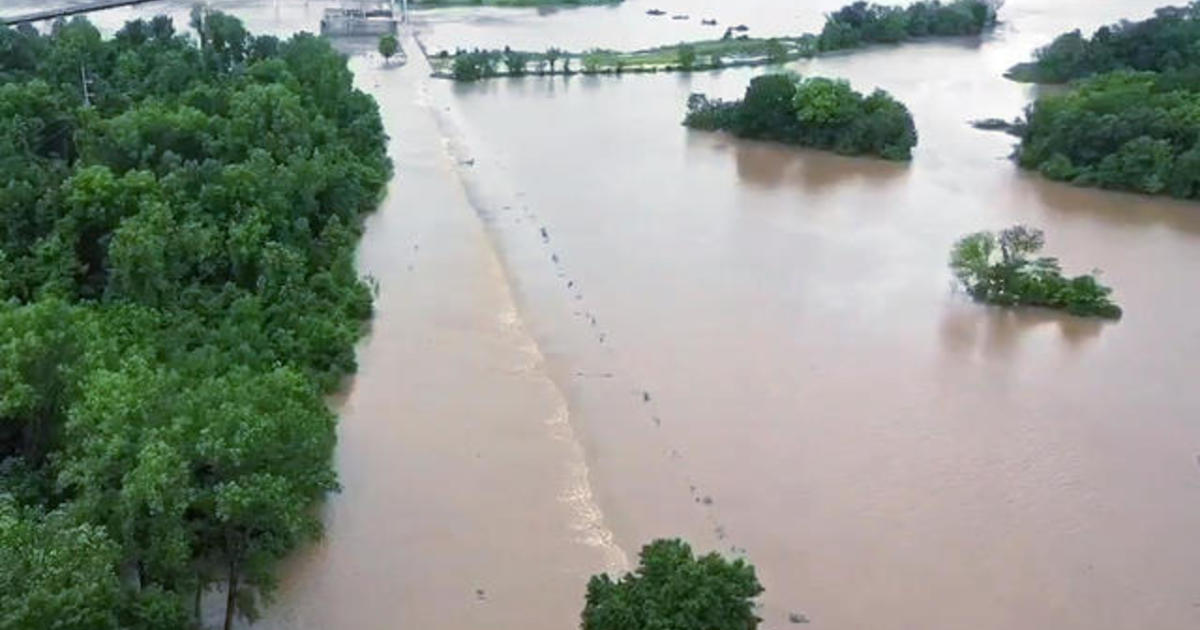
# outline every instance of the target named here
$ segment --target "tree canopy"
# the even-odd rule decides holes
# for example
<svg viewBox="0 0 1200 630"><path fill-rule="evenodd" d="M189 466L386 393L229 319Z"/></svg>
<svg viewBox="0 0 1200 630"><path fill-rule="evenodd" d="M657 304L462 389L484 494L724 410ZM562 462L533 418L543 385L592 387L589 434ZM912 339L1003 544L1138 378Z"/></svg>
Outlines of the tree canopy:
<svg viewBox="0 0 1200 630"><path fill-rule="evenodd" d="M593 576L589 581L581 626L583 630L755 630L761 620L754 614L755 600L763 591L752 565L741 559L728 560L713 552L697 558L688 544L678 539L654 541L642 548L638 568L614 581L606 574Z"/></svg>
<svg viewBox="0 0 1200 630"><path fill-rule="evenodd" d="M978 35L995 24L996 14L991 5L980 0L953 0L944 4L938 0L922 0L905 7L856 1L826 16L826 22L818 40L819 48L824 51L846 49L874 43L898 43L911 39L932 36L949 36Z"/></svg>
<svg viewBox="0 0 1200 630"><path fill-rule="evenodd" d="M381 120L374 99L354 89L346 61L323 40L303 33L286 40L249 34L234 17L197 8L190 21L194 34L178 33L169 17L132 21L108 40L84 18L57 21L48 33L0 27L0 201L0 618L0 626L19 628L185 628L194 626L200 594L218 584L228 593L228 616L254 616L257 599L271 592L274 561L320 531L312 506L337 485L331 463L335 420L322 398L355 369L353 346L371 309L371 295L352 265L362 217L374 208L390 172Z"/></svg>
<svg viewBox="0 0 1200 630"><path fill-rule="evenodd" d="M1125 23L1100 29L1091 40L1082 39L1077 31L1060 37L1038 53L1036 62L1014 69L1013 76L1042 81L1074 81L1069 91L1044 95L1027 109L1018 156L1021 166L1037 170L1051 179L1149 194L1166 194L1190 200L1200 197L1200 39L1200 2L1185 7L1159 9L1153 18L1139 23Z"/></svg>
<svg viewBox="0 0 1200 630"><path fill-rule="evenodd" d="M847 81L818 77L802 78L785 72L752 78L742 101L709 100L704 94L691 94L684 124L690 127L707 130L727 130L741 137L772 140L829 150L848 155L871 155L893 160L908 160L917 141L916 129L908 109L885 91L878 89L866 97L852 89Z"/></svg>
<svg viewBox="0 0 1200 630"><path fill-rule="evenodd" d="M1158 8L1151 18L1136 22L1125 21L1100 28L1088 39L1078 30L1062 34L1048 45L1037 50L1033 62L1016 65L1008 75L1017 80L1044 83L1058 83L1119 70L1142 71L1165 73L1185 73L1196 79L1200 70L1200 2L1192 2L1185 6Z"/></svg>

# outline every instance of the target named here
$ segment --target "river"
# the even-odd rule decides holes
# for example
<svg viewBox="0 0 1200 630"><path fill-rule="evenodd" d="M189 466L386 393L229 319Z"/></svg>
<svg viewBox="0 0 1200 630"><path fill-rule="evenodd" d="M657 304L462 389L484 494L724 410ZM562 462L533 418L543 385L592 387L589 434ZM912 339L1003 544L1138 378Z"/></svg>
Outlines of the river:
<svg viewBox="0 0 1200 630"><path fill-rule="evenodd" d="M1001 78L1001 72L1062 31L1147 16L1158 0L1008 0L998 31L983 38L882 48L791 64L800 73L847 77L858 89L886 88L912 109L921 139L909 166L848 158L685 130L679 124L689 92L735 97L761 68L676 75L507 79L464 85L432 80L409 40L410 64L387 68L375 55L352 58L361 85L381 101L398 171L383 207L368 222L359 264L381 284L378 318L359 352L361 368L342 405L338 465L345 490L328 501L326 540L292 560L263 628L575 628L587 575L633 563L640 545L657 536L686 536L700 549L747 555L765 583L764 629L786 628L792 612L827 630L1192 629L1200 623L1200 398L1195 357L1200 355L1200 301L1191 278L1200 268L1200 205L1074 188L1020 172L1008 159L1013 139L969 127L969 119L1017 116L1035 90ZM637 47L703 36L700 17L748 24L759 35L812 31L838 2L630 0L623 5L558 11L446 10L423 15L416 26L431 49L471 46ZM1099 268L1127 315L1117 324L975 305L953 290L946 264L950 244L965 233L1022 223L1042 228L1068 273ZM254 30L314 29L321 2L222 2ZM692 14L687 22L644 15L653 6ZM155 12L151 6L104 13L97 21Z"/></svg>

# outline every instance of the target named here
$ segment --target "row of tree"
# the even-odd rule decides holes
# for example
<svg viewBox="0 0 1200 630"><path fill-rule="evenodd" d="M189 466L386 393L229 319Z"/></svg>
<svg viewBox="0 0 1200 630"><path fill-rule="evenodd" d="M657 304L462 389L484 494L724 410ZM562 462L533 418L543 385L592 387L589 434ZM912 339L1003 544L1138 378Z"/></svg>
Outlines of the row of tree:
<svg viewBox="0 0 1200 630"><path fill-rule="evenodd" d="M846 49L874 43L898 43L911 39L932 36L953 36L978 35L995 24L996 14L993 5L979 0L953 0L944 4L938 0L922 0L905 7L857 1L828 15L818 42L820 50L825 51Z"/></svg>
<svg viewBox="0 0 1200 630"><path fill-rule="evenodd" d="M1054 81L1075 80L1070 91L1042 96L1026 110L1025 122L1018 126L1023 138L1018 155L1021 166L1037 170L1049 178L1079 184L1192 199L1200 198L1200 62L1200 2L1184 8L1159 9L1153 18L1140 23L1125 23L1100 29L1091 40L1081 39L1077 31L1058 38L1053 44L1039 51L1035 62L1014 68L1011 77Z"/></svg>
<svg viewBox="0 0 1200 630"><path fill-rule="evenodd" d="M822 33L783 38L753 39L745 35L734 36L735 29L728 29L722 39L687 43L631 52L595 49L575 55L553 47L543 52L522 52L511 50L459 49L452 55L447 51L440 52L436 57L446 64L439 72L460 81L471 81L498 76L523 76L527 74L571 74L577 70L585 74L680 70L684 71L718 69L734 61L740 65L779 64L795 59L812 57L823 52L847 49L873 43L896 43L916 38L977 35L994 26L999 0L921 0L906 7L888 6L857 1L829 14ZM573 71L571 64L574 59L582 68Z"/></svg>
<svg viewBox="0 0 1200 630"><path fill-rule="evenodd" d="M197 628L203 593L218 587L225 595L226 628L237 614L253 618L257 600L274 586L274 562L320 531L313 505L338 485L331 463L336 421L322 398L355 369L353 346L371 309L371 295L352 265L362 216L374 208L391 169L375 100L353 88L346 60L321 39L303 33L287 40L251 35L231 16L197 9L191 22L195 34L178 33L169 17L132 21L107 41L85 18L56 22L48 33L0 28L0 220L0 628Z"/></svg>
<svg viewBox="0 0 1200 630"><path fill-rule="evenodd" d="M702 94L694 94L689 97L684 125L703 130L726 130L740 137L770 140L834 151L848 155L870 155L892 160L909 160L918 135L907 107L879 88L867 97L852 89L847 81L816 77L804 78L788 73L766 74L752 79L741 101L713 100Z"/></svg>

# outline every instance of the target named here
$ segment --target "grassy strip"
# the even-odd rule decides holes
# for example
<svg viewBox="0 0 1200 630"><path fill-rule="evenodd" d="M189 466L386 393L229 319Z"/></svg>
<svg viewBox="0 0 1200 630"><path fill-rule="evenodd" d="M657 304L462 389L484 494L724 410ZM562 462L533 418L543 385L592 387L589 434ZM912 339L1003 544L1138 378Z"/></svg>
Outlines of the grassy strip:
<svg viewBox="0 0 1200 630"><path fill-rule="evenodd" d="M738 66L778 64L819 55L818 39L815 35L808 35L767 39L745 37L692 42L627 52L597 49L581 53L571 53L552 49L545 52L462 50L452 53L445 51L429 56L434 76L459 80L472 80L491 77L508 76L568 74L615 74L650 72L706 70Z"/></svg>

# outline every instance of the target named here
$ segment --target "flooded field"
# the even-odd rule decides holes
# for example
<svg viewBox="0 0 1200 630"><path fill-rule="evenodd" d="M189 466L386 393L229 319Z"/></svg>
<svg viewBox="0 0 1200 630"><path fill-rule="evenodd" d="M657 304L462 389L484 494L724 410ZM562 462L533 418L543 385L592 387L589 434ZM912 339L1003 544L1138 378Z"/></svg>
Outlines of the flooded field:
<svg viewBox="0 0 1200 630"><path fill-rule="evenodd" d="M360 372L343 402L338 465L345 491L329 500L325 543L296 559L262 628L575 628L588 574L622 567L653 536L684 536L702 548L749 556L765 584L764 628L786 628L791 611L828 630L1188 629L1200 627L1200 387L1200 297L1191 289L1200 266L1200 205L1055 185L1020 171L1007 159L1013 139L969 127L969 119L1017 116L1035 92L1000 75L1061 31L1147 16L1159 1L1009 0L997 32L984 38L877 49L793 64L799 73L846 77L860 90L884 87L911 108L921 137L910 166L847 158L687 130L679 125L689 92L736 97L759 70L616 77L530 77L462 85L429 79L409 39L410 64L388 68L375 55L352 58L361 86L381 100L398 174L381 209L368 223L360 266L380 282L379 314L360 352ZM812 31L839 2L631 0L620 6L555 11L441 10L419 16L416 28L431 49L471 46L639 47L701 37L700 17L749 24L752 36ZM1045 229L1050 252L1073 274L1099 268L1127 315L1108 324L1036 311L1008 311L975 305L953 291L946 256L959 235L1021 222ZM213 2L260 32L314 30L324 2ZM107 26L166 7L183 16L189 3L165 2L98 15ZM691 14L688 21L653 21L650 7Z"/></svg>

